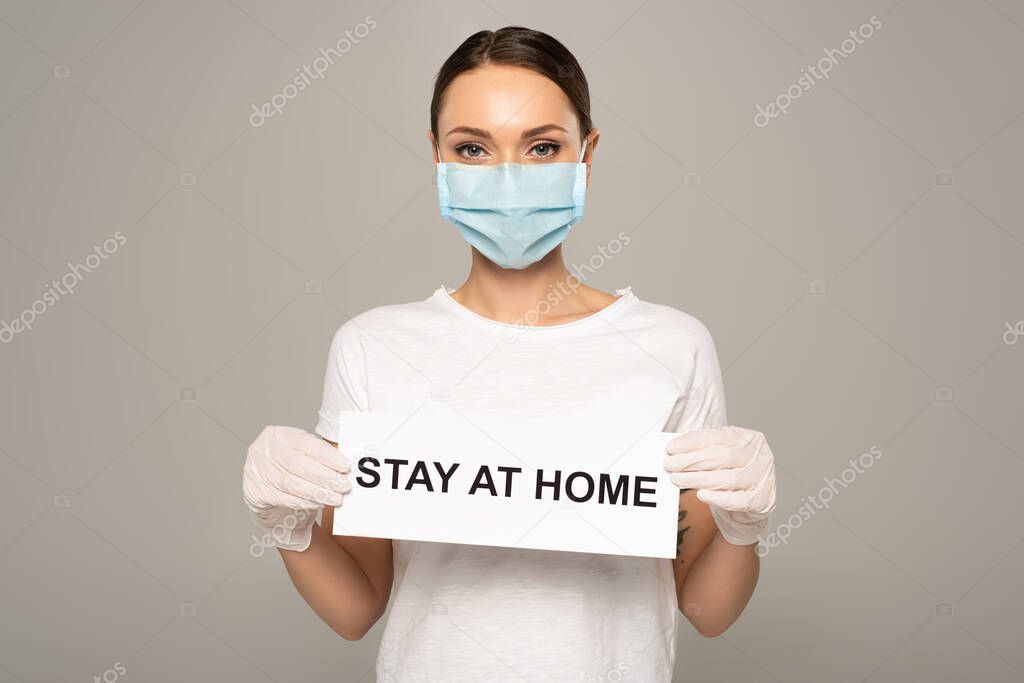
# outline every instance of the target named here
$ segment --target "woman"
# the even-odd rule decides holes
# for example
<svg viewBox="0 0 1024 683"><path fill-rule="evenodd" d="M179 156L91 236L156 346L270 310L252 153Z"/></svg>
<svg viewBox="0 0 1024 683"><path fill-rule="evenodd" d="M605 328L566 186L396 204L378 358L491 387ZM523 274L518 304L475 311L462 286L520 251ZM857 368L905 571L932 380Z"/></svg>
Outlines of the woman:
<svg viewBox="0 0 1024 683"><path fill-rule="evenodd" d="M760 432L727 426L720 370L710 333L698 319L672 308L642 301L627 288L611 294L587 286L567 271L560 244L581 213L599 135L591 123L587 82L576 59L556 40L538 31L508 27L473 34L445 61L436 78L428 137L436 155L440 210L473 248L469 279L455 291L442 286L424 301L369 310L341 326L332 342L316 436L291 427L267 427L250 447L244 471L244 494L257 525L274 539L296 588L319 616L345 639L360 639L391 605L377 663L379 681L605 680L668 681L672 675L679 612L705 636L719 635L738 617L755 589L759 567L755 544L776 501L773 457ZM611 420L646 433L657 420L678 436L668 444L664 465L680 488L676 560L667 559L331 536L333 513L351 487L337 416L341 410L413 412L440 386L450 388L451 404L473 412L523 419L556 414L566 429L587 429Z"/></svg>

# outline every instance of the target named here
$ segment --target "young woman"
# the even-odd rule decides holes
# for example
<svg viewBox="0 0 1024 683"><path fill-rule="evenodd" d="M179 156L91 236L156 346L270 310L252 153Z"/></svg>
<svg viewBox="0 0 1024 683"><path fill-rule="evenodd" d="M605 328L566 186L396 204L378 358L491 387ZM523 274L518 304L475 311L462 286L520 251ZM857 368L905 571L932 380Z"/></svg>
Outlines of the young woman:
<svg viewBox="0 0 1024 683"><path fill-rule="evenodd" d="M721 634L739 615L752 595L760 569L755 545L776 502L773 457L761 433L727 425L720 370L712 338L700 320L673 308L642 301L628 287L611 294L589 287L566 269L560 245L581 214L599 134L591 122L587 81L574 56L554 38L537 31L508 27L472 35L445 61L436 78L428 137L437 161L440 210L473 248L470 276L457 290L441 287L422 302L371 309L342 325L332 342L316 436L294 428L268 426L250 447L244 470L244 496L258 526L274 539L296 588L318 615L346 640L360 639L391 606L376 667L379 681L619 680L668 681L672 675L679 612L705 636ZM681 433L667 447L664 465L680 488L676 560L331 535L334 509L350 489L344 434L337 431L339 410L414 412L436 386L449 387L451 405L473 412L517 418L557 415L566 430L586 430L610 421L635 427L640 435L662 421L664 431Z"/></svg>

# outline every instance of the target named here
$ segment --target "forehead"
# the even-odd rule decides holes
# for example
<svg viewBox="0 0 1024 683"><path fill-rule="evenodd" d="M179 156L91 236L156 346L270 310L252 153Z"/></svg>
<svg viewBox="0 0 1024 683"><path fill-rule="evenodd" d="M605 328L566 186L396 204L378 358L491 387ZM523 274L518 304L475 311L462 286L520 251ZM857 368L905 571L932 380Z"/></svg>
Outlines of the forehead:
<svg viewBox="0 0 1024 683"><path fill-rule="evenodd" d="M541 74L522 67L495 65L487 65L460 74L448 86L438 118L439 133L443 136L452 128L458 126L472 126L491 131L493 135L512 134L517 136L523 130L550 123L558 124L573 132L578 127L575 112L569 99L557 84Z"/></svg>

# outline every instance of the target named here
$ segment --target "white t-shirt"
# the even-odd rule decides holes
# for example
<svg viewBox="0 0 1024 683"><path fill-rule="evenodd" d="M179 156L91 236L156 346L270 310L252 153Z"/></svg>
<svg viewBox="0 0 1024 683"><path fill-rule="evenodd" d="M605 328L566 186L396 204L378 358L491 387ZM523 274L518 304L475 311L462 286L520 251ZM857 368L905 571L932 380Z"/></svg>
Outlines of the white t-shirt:
<svg viewBox="0 0 1024 683"><path fill-rule="evenodd" d="M678 432L726 425L724 394L716 352L708 329L697 318L673 308L642 301L628 288L616 291L620 298L599 312L566 324L535 327L512 326L482 317L455 301L444 285L424 301L374 308L341 325L331 346L316 433L344 446L344 436L336 432L340 410L412 413L429 401L446 400L459 410L514 419L559 415L569 429L615 421L645 434L660 416L667 416L663 430ZM395 579L376 669L381 683L419 681L671 681L678 615L672 560L569 552L394 540Z"/></svg>

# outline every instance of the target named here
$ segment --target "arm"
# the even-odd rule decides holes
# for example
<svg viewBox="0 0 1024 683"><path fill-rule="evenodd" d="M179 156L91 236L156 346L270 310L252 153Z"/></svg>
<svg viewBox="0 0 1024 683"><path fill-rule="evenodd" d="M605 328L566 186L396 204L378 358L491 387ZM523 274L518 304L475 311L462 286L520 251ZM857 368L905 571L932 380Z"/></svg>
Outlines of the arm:
<svg viewBox="0 0 1024 683"><path fill-rule="evenodd" d="M754 592L759 572L759 559L755 552L756 545L740 546L728 544L718 531L708 505L699 500L692 489L683 489L680 493L677 535L677 555L674 561L675 584L679 609L702 635L709 637L720 635L739 617Z"/></svg>
<svg viewBox="0 0 1024 683"><path fill-rule="evenodd" d="M680 494L679 517L677 536L677 556L675 560L675 578L678 608L702 636L715 637L724 632L740 615L754 592L759 574L759 559L755 551L756 545L742 546L729 544L718 531L708 505L698 500L693 489L683 489Z"/></svg>
<svg viewBox="0 0 1024 683"><path fill-rule="evenodd" d="M683 540L695 528L700 529L694 540L705 545L697 549L688 549L684 540L680 553L682 562L696 552L692 568L677 568L676 584L680 607L701 634L714 637L725 631L741 614L753 593L759 574L759 558L756 552L757 543L775 506L774 459L761 433L733 427L692 432L676 438L669 445L666 466L672 473L672 481L680 486L680 527L692 519L692 529L680 534Z"/></svg>
<svg viewBox="0 0 1024 683"><path fill-rule="evenodd" d="M327 506L323 509L322 524L314 526L309 548L302 552L281 549L280 553L293 584L312 609L336 632L347 640L357 640L364 636L385 611L390 595L393 577L392 541L388 539L336 536L332 535L334 508ZM344 504L339 513L344 515Z"/></svg>
<svg viewBox="0 0 1024 683"><path fill-rule="evenodd" d="M321 523L313 527L309 547L300 552L283 549L281 555L293 584L312 609L338 634L350 641L362 638L383 614L388 603L393 581L393 557L391 540L332 535L335 506L328 504L322 508ZM319 443L336 454L338 435L337 415L343 410L369 410L367 367L360 326L350 320L339 328L332 340L324 379L323 396L316 429ZM347 512L343 501L337 512L343 520Z"/></svg>
<svg viewBox="0 0 1024 683"><path fill-rule="evenodd" d="M672 473L672 481L681 488L677 555L675 575L679 608L702 635L709 637L720 635L738 618L751 598L759 577L759 558L756 553L758 535L768 523L768 516L775 505L774 460L761 433L727 426L724 387L721 370L713 340L707 328L700 324L692 331L696 349L693 355L694 374L685 398L677 429L682 434L667 446L666 468Z"/></svg>

